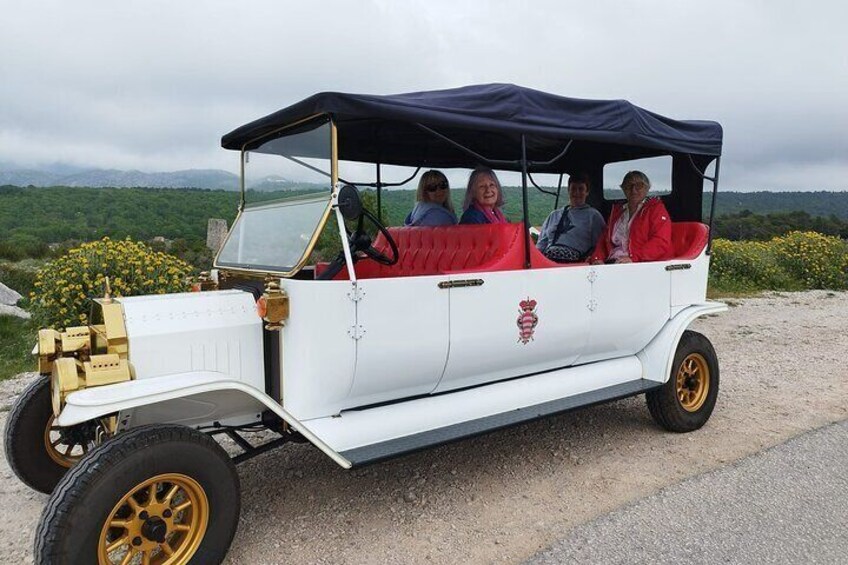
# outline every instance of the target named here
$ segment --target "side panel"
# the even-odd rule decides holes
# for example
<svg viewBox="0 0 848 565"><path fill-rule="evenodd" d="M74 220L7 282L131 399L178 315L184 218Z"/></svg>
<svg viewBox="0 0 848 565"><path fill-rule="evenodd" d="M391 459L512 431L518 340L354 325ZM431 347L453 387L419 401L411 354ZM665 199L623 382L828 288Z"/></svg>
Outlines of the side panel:
<svg viewBox="0 0 848 565"><path fill-rule="evenodd" d="M595 266L592 285L592 317L590 338L579 363L632 355L644 348L656 335L670 317L670 272L665 270L666 262L648 262L642 263L602 265Z"/></svg>
<svg viewBox="0 0 848 565"><path fill-rule="evenodd" d="M451 280L482 279L483 285L450 289L450 350L445 374L435 391L439 392L567 366L575 361L585 346L590 321L588 265L557 268L488 273L472 273L452 276Z"/></svg>
<svg viewBox="0 0 848 565"><path fill-rule="evenodd" d="M242 381L260 389L264 387L264 372L261 321L256 312L253 297L248 293L235 290L132 297L119 299L124 309L129 346L129 359L137 379L146 379L160 376L193 371L212 371L226 375L230 379Z"/></svg>
<svg viewBox="0 0 848 565"><path fill-rule="evenodd" d="M671 265L689 265L688 269L673 270L670 277L671 291L671 308L686 306L706 301L706 295L710 257L703 253L697 259L690 261L674 261Z"/></svg>
<svg viewBox="0 0 848 565"><path fill-rule="evenodd" d="M286 279L281 282L282 288L288 293L290 302L290 315L282 330L281 364L282 368L282 398L285 409L299 419L333 415L341 410L352 386L356 355L355 342L348 332L355 326L355 303L350 296L354 287L350 281L318 281Z"/></svg>
<svg viewBox="0 0 848 565"><path fill-rule="evenodd" d="M447 276L425 276L358 280L356 366L353 385L346 403L349 408L428 393L433 390L443 373L448 353L449 321L449 290L439 288L438 282L448 280Z"/></svg>

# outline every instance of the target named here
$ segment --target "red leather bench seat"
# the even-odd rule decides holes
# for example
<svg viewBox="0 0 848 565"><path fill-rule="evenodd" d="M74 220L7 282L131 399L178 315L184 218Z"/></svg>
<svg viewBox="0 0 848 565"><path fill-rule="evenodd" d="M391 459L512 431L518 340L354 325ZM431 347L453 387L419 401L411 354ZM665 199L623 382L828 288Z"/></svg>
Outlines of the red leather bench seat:
<svg viewBox="0 0 848 565"><path fill-rule="evenodd" d="M399 260L395 265L387 266L366 258L356 264L357 277L361 279L415 276L470 272L491 272L523 269L524 262L523 224L518 223L504 224L462 225L439 227L392 227L388 228L399 249ZM708 242L708 227L700 222L680 222L672 224L672 238L675 259L696 259ZM586 263L559 264L547 259L536 249L535 245L531 245L531 267L542 268L578 266ZM374 247L390 257L391 253L384 237L380 233L374 243ZM348 278L347 269L343 269L334 278L341 281ZM318 265L319 272L324 265Z"/></svg>
<svg viewBox="0 0 848 565"><path fill-rule="evenodd" d="M676 222L672 224L672 234L673 258L691 260L697 258L706 246L709 238L709 229L707 225L699 222Z"/></svg>

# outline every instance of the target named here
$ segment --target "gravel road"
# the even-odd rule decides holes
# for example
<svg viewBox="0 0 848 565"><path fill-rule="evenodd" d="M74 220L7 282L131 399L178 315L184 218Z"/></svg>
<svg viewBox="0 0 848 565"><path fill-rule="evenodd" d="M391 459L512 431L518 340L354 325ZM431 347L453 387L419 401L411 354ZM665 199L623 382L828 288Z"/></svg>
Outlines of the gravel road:
<svg viewBox="0 0 848 565"><path fill-rule="evenodd" d="M516 427L348 472L308 445L290 445L240 465L243 506L239 530L226 563L232 565L339 563L519 563L552 545L568 531L686 479L719 469L805 432L848 419L848 367L848 293L815 291L730 300L731 311L696 322L695 327L713 341L720 359L722 388L714 415L702 430L684 435L666 433L653 424L641 396ZM2 458L0 504L9 511L0 523L0 563L31 563L32 536L46 496L31 491L16 480ZM1 420L26 381L24 377L0 383Z"/></svg>

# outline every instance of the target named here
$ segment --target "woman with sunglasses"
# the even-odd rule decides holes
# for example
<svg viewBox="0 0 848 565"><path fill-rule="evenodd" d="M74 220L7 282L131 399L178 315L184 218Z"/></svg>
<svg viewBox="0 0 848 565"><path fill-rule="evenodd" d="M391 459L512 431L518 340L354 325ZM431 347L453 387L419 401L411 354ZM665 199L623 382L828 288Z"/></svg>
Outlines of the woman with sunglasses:
<svg viewBox="0 0 848 565"><path fill-rule="evenodd" d="M435 170L429 170L422 175L419 181L416 196L417 203L404 222L406 226L434 226L453 225L458 222L451 201L448 180L442 172Z"/></svg>

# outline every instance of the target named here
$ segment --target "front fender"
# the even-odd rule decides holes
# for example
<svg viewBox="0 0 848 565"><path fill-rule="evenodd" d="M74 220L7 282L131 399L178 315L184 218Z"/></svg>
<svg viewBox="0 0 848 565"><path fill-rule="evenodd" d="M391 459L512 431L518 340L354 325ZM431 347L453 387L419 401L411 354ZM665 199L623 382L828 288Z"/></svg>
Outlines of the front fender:
<svg viewBox="0 0 848 565"><path fill-rule="evenodd" d="M704 303L693 305L683 309L675 316L668 321L660 331L643 350L636 355L642 363L643 369L642 378L664 383L668 380L672 366L675 352L683 333L696 318L706 315L726 311L728 308L726 304L720 302L708 301Z"/></svg>
<svg viewBox="0 0 848 565"><path fill-rule="evenodd" d="M198 402L214 400L211 404L222 405L245 414L260 412L265 409L271 410L312 443L345 468L349 468L351 463L331 449L320 439L303 426L267 394L241 381L233 380L226 374L212 371L193 371L85 389L69 394L66 399L66 404L57 420L58 426L71 426L110 414L136 409L142 409L162 416L159 422L184 422L184 414L174 413L168 418L169 403L182 400ZM207 421L224 419L210 416Z"/></svg>

